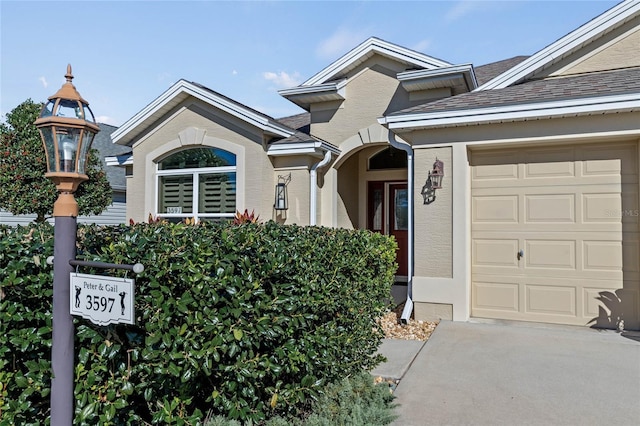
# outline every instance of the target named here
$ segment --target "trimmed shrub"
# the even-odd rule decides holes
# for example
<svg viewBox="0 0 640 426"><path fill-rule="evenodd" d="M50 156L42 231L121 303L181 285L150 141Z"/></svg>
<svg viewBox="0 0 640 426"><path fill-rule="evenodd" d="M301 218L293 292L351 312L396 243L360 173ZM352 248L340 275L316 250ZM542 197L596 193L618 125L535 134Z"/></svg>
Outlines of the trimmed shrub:
<svg viewBox="0 0 640 426"><path fill-rule="evenodd" d="M145 271L136 277L136 326L122 324L100 327L81 319L76 320L76 369L75 385L76 423L124 424L145 422L155 424L199 424L207 409L231 419L258 422L277 415L291 415L308 409L326 384L342 379L354 371L371 370L381 359L375 354L383 334L374 321L384 313L395 268L395 241L376 233L314 227L281 226L272 222L260 224L188 226L183 224L144 224L116 227L81 226L79 233L79 258L115 263L144 263ZM2 420L15 418L18 400L24 400L26 382L15 379L33 368L42 392L22 409L24 424L39 424L47 415L50 338L51 269L42 261L36 269L30 249L51 251L50 230L42 232L41 246L21 246L24 230L5 232L7 250L21 253L22 263L16 266L4 260L18 255L6 254L0 266L0 281L3 292L0 333L1 370ZM14 312L33 311L41 321L13 334L13 343L5 345L6 332L16 327L13 314L7 315L5 310L10 304ZM44 333L31 346L22 341L34 328ZM28 280L29 294L17 290L18 279ZM108 271L107 275L123 275L124 271ZM38 293L38 299L29 299L31 293ZM103 275L105 271L82 271Z"/></svg>
<svg viewBox="0 0 640 426"><path fill-rule="evenodd" d="M329 426L340 425L363 426L377 426L388 425L398 417L394 412L393 396L387 383L375 384L371 375L367 371L354 376L345 378L324 388L318 400L314 402L307 417L295 418L274 417L265 422L265 426ZM204 426L241 426L240 422L218 416L211 419L206 419Z"/></svg>
<svg viewBox="0 0 640 426"><path fill-rule="evenodd" d="M0 425L39 424L46 418L49 408L49 403L51 368L51 335L52 319L51 304L53 296L51 266L46 263L47 257L53 255L53 229L49 224L45 224L14 228L0 227Z"/></svg>

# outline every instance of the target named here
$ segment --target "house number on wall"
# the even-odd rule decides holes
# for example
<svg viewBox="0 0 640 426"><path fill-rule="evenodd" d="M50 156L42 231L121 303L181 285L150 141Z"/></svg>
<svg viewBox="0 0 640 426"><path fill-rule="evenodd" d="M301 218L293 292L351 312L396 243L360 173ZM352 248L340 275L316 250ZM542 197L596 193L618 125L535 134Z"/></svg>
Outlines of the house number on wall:
<svg viewBox="0 0 640 426"><path fill-rule="evenodd" d="M123 323L134 324L134 280L130 279L71 273L70 286L70 314L81 316L98 325L106 325L114 323Z"/></svg>

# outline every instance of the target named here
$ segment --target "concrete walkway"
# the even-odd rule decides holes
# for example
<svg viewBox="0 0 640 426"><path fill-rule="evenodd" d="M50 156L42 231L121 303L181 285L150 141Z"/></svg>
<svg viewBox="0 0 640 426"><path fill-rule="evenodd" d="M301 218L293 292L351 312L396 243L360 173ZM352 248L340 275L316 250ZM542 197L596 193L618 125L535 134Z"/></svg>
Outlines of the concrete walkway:
<svg viewBox="0 0 640 426"><path fill-rule="evenodd" d="M610 331L599 331L587 328L537 325L528 323L491 324L442 321L426 344L403 341L384 342L380 351L391 360L371 373L389 378L401 375L401 380L394 393L398 404L396 426L451 425L602 425L631 426L640 424L640 333L628 332L620 334Z"/></svg>

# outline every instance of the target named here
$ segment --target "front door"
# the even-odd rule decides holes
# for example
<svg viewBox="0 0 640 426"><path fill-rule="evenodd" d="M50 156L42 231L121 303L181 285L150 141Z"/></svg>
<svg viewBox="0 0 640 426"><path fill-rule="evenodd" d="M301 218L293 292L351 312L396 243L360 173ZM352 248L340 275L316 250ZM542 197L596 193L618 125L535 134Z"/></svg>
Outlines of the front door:
<svg viewBox="0 0 640 426"><path fill-rule="evenodd" d="M377 232L394 236L398 245L398 249L396 255L396 260L398 267L396 278L402 280L406 280L408 273L408 191L406 182L392 182L377 181L368 183L368 229Z"/></svg>

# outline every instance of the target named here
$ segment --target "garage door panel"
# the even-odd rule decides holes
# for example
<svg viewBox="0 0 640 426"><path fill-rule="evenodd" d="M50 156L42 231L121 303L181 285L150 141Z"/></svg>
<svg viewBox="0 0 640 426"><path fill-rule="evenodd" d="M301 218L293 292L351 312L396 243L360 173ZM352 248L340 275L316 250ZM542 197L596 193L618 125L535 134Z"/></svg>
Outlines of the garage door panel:
<svg viewBox="0 0 640 426"><path fill-rule="evenodd" d="M615 271L621 271L623 265L622 242L610 241L588 241L583 241L583 261L584 269L588 271L596 271L600 270Z"/></svg>
<svg viewBox="0 0 640 426"><path fill-rule="evenodd" d="M525 313L529 314L560 315L574 317L577 315L576 308L576 288L572 287L541 285L530 285L525 285Z"/></svg>
<svg viewBox="0 0 640 426"><path fill-rule="evenodd" d="M472 304L475 310L498 311L516 313L519 311L519 284L514 282L480 281L476 281L472 284L474 288Z"/></svg>
<svg viewBox="0 0 640 426"><path fill-rule="evenodd" d="M472 241L472 315L499 318L566 324L586 325L595 318L600 324L603 310L602 294L624 290L634 296L626 296L628 323L640 324L638 313L640 302L640 254L638 168L638 151L635 144L615 143L609 144L509 149L482 153L476 163L476 152L472 153L471 211ZM519 260L517 254L521 249L523 256Z"/></svg>
<svg viewBox="0 0 640 426"><path fill-rule="evenodd" d="M575 194L564 194L524 195L525 207L525 222L553 222L574 223L576 219L576 209Z"/></svg>
<svg viewBox="0 0 640 426"><path fill-rule="evenodd" d="M517 253L519 249L519 241L511 239L476 239L473 241L472 254L472 259L473 265L480 266L502 267L509 268L518 268Z"/></svg>
<svg viewBox="0 0 640 426"><path fill-rule="evenodd" d="M575 152L573 148L553 149L530 150L525 153L527 162L524 166L524 179L539 178L562 177L574 177L576 174L576 166L574 162ZM553 161L548 160L553 159Z"/></svg>
<svg viewBox="0 0 640 426"><path fill-rule="evenodd" d="M498 196L478 196L473 198L473 216L472 221L477 222L518 223L518 197L515 195L500 195Z"/></svg>
<svg viewBox="0 0 640 426"><path fill-rule="evenodd" d="M640 329L639 315L640 301L640 294L635 288L630 290L622 289L611 290L604 288L584 288L584 316L597 326L611 328L617 328L617 319L625 319L625 328L630 329ZM636 287L636 280L627 284L631 287Z"/></svg>
<svg viewBox="0 0 640 426"><path fill-rule="evenodd" d="M551 240L526 240L525 243L524 257L526 268L563 269L567 269L572 271L576 271L576 241Z"/></svg>
<svg viewBox="0 0 640 426"><path fill-rule="evenodd" d="M587 223L599 222L620 223L621 215L622 198L620 193L588 193L586 194L582 194L583 213L582 222Z"/></svg>

